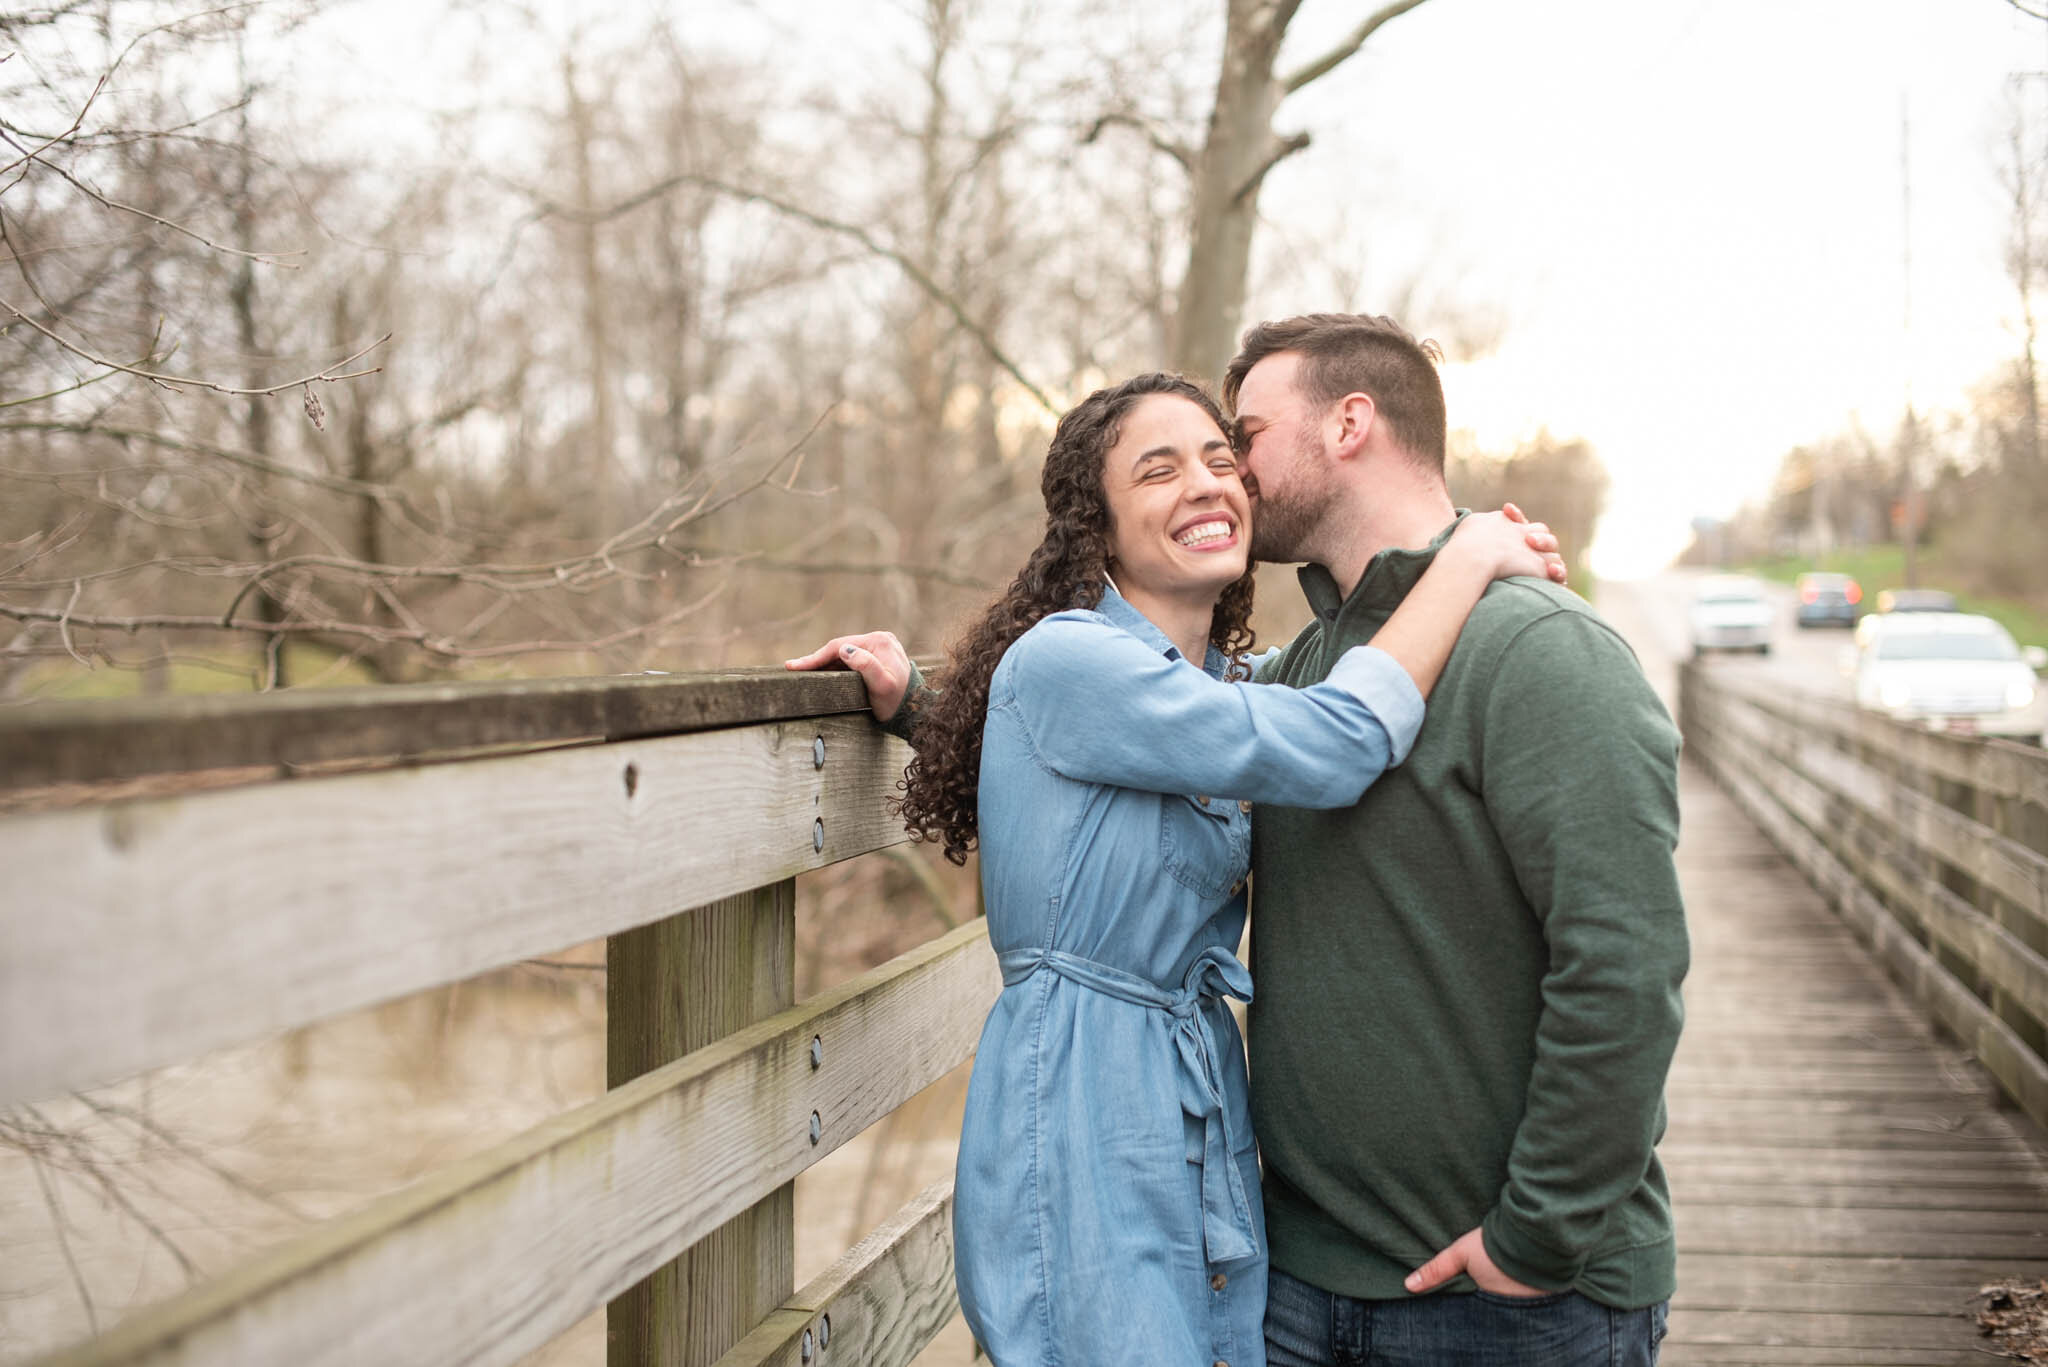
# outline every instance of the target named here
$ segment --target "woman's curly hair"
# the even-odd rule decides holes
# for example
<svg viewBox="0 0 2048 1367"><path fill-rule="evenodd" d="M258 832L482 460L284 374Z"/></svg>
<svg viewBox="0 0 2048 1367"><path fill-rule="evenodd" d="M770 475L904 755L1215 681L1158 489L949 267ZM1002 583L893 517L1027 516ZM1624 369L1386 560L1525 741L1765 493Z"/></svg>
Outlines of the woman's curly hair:
<svg viewBox="0 0 2048 1367"><path fill-rule="evenodd" d="M924 701L916 726L916 755L899 786L904 794L894 805L914 839L942 841L945 857L958 866L978 841L978 782L991 678L1007 648L1044 617L1059 611L1098 606L1111 564L1112 519L1103 479L1106 455L1118 440L1122 418L1145 396L1172 395L1198 405L1226 434L1231 429L1214 399L1198 386L1177 375L1154 372L1090 394L1060 419L1048 449L1041 482L1047 522L1043 539L1004 594L958 637L935 693ZM1253 576L1248 572L1225 588L1214 611L1208 639L1234 662L1255 643L1248 621L1253 599ZM1233 663L1233 677L1246 677L1242 664Z"/></svg>

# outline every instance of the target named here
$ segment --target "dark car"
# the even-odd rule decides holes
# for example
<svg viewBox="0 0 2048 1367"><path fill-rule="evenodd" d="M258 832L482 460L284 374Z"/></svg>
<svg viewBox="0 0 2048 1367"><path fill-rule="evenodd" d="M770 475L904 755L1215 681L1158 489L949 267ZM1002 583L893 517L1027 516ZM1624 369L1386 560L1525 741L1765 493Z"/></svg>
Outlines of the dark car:
<svg viewBox="0 0 2048 1367"><path fill-rule="evenodd" d="M1875 603L1877 613L1906 612L1958 612L1957 602L1953 594L1943 590L1924 588L1895 588L1880 591L1876 596Z"/></svg>
<svg viewBox="0 0 2048 1367"><path fill-rule="evenodd" d="M1797 625L1802 628L1825 625L1835 625L1854 628L1863 592L1856 580L1847 574L1811 572L1799 576L1796 582L1797 602L1795 612Z"/></svg>

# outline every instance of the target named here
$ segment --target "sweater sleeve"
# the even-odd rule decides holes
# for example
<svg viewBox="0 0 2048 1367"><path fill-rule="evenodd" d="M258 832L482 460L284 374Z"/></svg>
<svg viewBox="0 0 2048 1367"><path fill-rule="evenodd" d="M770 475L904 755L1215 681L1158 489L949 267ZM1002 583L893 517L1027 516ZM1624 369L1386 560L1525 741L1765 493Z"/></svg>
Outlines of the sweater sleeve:
<svg viewBox="0 0 2048 1367"><path fill-rule="evenodd" d="M927 683L918 665L913 660L909 665L910 671L903 700L893 715L880 725L884 731L914 745L917 727L923 710L936 693Z"/></svg>
<svg viewBox="0 0 2048 1367"><path fill-rule="evenodd" d="M1683 1018L1680 989L1690 950L1673 854L1678 834L1677 731L1625 643L1595 617L1559 611L1529 624L1505 649L1487 694L1481 756L1483 799L1549 947L1526 1107L1510 1148L1507 1181L1481 1227L1488 1254L1509 1277L1543 1289L1569 1286L1582 1270L1610 1213L1643 1179L1664 1124L1664 1084Z"/></svg>
<svg viewBox="0 0 2048 1367"><path fill-rule="evenodd" d="M1150 791L1223 796L1315 808L1341 807L1356 802L1373 780L1406 757L1421 723L1424 703L1406 671L1386 653L1368 645L1348 650L1324 682L1302 690L1220 682L1184 660L1170 657L1114 625L1085 614L1061 614L1043 620L1009 648L991 688L991 708L1013 708L1041 764L1071 779Z"/></svg>

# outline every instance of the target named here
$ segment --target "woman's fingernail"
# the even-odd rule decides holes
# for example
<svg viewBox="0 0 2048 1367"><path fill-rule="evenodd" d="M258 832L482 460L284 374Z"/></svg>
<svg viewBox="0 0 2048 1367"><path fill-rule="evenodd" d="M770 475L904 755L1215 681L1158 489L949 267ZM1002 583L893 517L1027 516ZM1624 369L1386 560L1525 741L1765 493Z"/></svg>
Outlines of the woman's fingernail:
<svg viewBox="0 0 2048 1367"><path fill-rule="evenodd" d="M847 656L852 656L855 652L857 648L849 644L841 646L841 654Z"/></svg>

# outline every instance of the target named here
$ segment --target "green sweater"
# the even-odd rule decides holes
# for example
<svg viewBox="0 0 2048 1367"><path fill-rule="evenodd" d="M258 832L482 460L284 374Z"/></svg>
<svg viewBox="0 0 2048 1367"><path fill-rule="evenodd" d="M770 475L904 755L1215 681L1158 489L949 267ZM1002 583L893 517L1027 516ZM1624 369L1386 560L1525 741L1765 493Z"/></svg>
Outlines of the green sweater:
<svg viewBox="0 0 2048 1367"><path fill-rule="evenodd" d="M1578 598L1541 580L1496 582L1477 605L1435 689L1414 751L1347 810L1258 807L1254 817L1251 1078L1274 1266L1308 1283L1352 1297L1402 1298L1404 1276L1469 1229L1482 1225L1488 1253L1507 1275L1542 1289L1572 1288L1615 1308L1640 1308L1673 1294L1675 1253L1667 1187L1654 1147L1664 1128L1663 1085L1680 1029L1688 945L1675 869L1677 732L1625 643ZM1425 548L1380 553L1348 600L1318 565L1300 574L1316 619L1260 672L1260 680L1302 686L1321 680L1344 649L1370 640L1449 535Z"/></svg>

